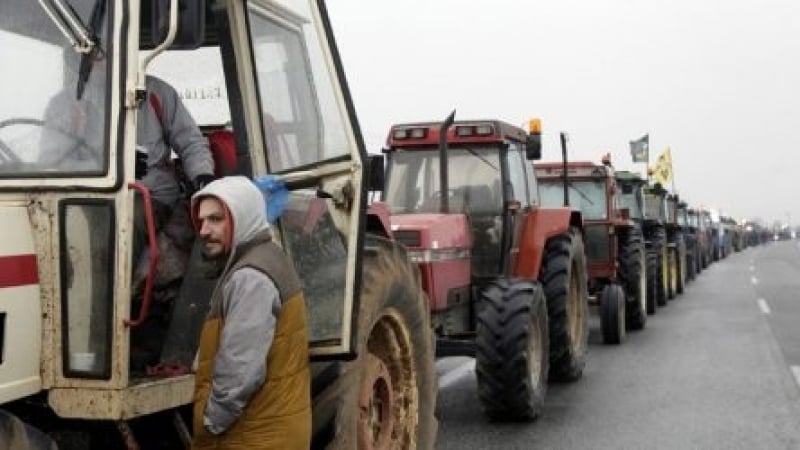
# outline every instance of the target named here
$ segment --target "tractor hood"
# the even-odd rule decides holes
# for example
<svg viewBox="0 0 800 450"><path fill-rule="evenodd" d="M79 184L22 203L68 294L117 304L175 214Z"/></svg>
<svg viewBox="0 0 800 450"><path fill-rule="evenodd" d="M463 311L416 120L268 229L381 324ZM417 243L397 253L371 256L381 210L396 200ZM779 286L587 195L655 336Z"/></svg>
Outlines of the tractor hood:
<svg viewBox="0 0 800 450"><path fill-rule="evenodd" d="M425 214L415 214L393 215L390 219L392 231L398 241L407 247L417 249L469 248L472 244L469 223L466 215L460 214L427 213Z"/></svg>

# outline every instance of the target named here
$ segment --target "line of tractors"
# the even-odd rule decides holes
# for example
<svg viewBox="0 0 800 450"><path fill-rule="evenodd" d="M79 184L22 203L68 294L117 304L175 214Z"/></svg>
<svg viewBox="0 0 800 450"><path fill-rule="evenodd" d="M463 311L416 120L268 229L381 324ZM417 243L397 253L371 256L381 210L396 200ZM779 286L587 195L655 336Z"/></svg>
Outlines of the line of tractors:
<svg viewBox="0 0 800 450"><path fill-rule="evenodd" d="M532 119L527 130L497 120L455 121L452 115L443 122L411 123L392 126L384 151L386 172L382 200L388 207L393 237L407 248L409 259L419 267L423 288L428 296L437 356L474 356L479 398L486 414L493 420L533 420L542 410L548 381L573 381L581 377L585 362L590 314L598 314L603 343L622 344L627 331L645 329L648 318L685 290L687 284L712 262L761 239L750 235L732 219L715 217L710 210L691 208L675 194L633 172L615 170L608 155L599 162L567 162L565 141L562 134L563 159L556 162L541 162L541 124Z"/></svg>
<svg viewBox="0 0 800 450"><path fill-rule="evenodd" d="M646 327L646 320L712 261L763 239L765 235L681 202L677 197L631 173L614 171L610 163L541 163L541 124L533 119L526 130L498 120L426 122L392 126L384 154L369 160L324 1L268 0L82 0L54 1L4 0L0 2L1 80L8 87L0 112L0 221L6 239L0 239L0 449L32 447L30 435L54 440L62 450L189 448L195 381L191 366L215 281L208 278L200 242L193 239L187 204L176 204L170 221L158 232L147 186L136 179L138 130L153 105L145 81L149 75L167 75L189 101L201 80L216 80L217 88L193 110L214 154L218 175L269 176L283 185L286 209L272 228L302 280L309 320L313 415L312 449L433 449L437 437L435 356L462 355L475 358L479 399L490 419L528 421L540 415L549 380L573 381L582 377L588 346L590 314L599 314L604 341L622 343L627 331ZM147 224L146 258L133 251L135 223L142 213ZM369 191L382 191L382 202L367 202ZM182 219L188 234L174 233Z"/></svg>

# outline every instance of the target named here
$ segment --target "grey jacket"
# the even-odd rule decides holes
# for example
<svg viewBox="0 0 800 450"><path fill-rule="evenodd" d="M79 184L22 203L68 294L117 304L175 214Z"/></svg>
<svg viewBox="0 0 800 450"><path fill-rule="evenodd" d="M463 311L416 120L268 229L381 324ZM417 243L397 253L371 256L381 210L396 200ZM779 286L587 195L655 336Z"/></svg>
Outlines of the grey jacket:
<svg viewBox="0 0 800 450"><path fill-rule="evenodd" d="M216 434L226 431L240 416L252 396L265 382L267 373L266 358L273 341L276 322L281 308L280 296L275 285L267 275L255 269L244 267L232 273L225 284L217 287L223 294L222 317L224 323L219 348L214 359L212 379L212 389L204 414L204 423L209 432ZM226 204L231 214L234 226L232 248L250 240L263 230L268 228L264 199L261 193L248 178L240 176L218 179L192 196L192 212L199 198L207 196L217 197ZM228 264L234 257L233 252L229 257Z"/></svg>
<svg viewBox="0 0 800 450"><path fill-rule="evenodd" d="M147 153L147 162L148 170L142 181L150 190L153 198L167 205L173 205L180 196L179 181L170 163L171 149L181 159L182 167L189 181L193 181L199 175L212 175L214 171L214 162L206 139L200 131L191 115L182 102L174 88L165 82L153 76L146 76L146 87L148 94L157 96L162 112L164 128L149 98L140 105L137 123L137 150Z"/></svg>

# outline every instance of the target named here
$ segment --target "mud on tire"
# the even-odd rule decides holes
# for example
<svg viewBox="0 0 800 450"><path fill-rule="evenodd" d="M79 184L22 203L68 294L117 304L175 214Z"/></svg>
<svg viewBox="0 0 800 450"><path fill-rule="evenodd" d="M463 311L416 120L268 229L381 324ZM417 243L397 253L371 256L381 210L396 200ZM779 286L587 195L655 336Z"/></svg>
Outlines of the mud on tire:
<svg viewBox="0 0 800 450"><path fill-rule="evenodd" d="M478 317L476 347L476 370L479 398L486 414L493 420L533 420L539 415L546 395L549 352L547 312L542 287L536 282L500 279L490 283L482 293L481 307Z"/></svg>
<svg viewBox="0 0 800 450"><path fill-rule="evenodd" d="M376 236L367 236L364 254L360 305L357 329L357 359L346 363L314 363L313 368L313 434L312 448L341 449L378 449L389 448L428 449L434 447L437 425L434 415L437 382L434 370L434 356L427 301L420 284L418 269L409 263L404 250L390 241Z"/></svg>
<svg viewBox="0 0 800 450"><path fill-rule="evenodd" d="M540 280L544 289L549 319L550 358L549 379L555 381L571 381L580 378L584 367L588 341L588 297L586 264L581 233L575 228L571 228L566 233L549 239L546 244L540 276Z"/></svg>

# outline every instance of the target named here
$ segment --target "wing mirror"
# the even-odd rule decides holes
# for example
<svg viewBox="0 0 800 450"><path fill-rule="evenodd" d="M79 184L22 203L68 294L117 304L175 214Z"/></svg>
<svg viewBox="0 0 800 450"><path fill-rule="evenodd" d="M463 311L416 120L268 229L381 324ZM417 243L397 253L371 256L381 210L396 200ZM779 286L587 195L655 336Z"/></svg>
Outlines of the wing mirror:
<svg viewBox="0 0 800 450"><path fill-rule="evenodd" d="M368 191L384 191L385 179L384 159L383 155L378 155L372 154L368 156Z"/></svg>

